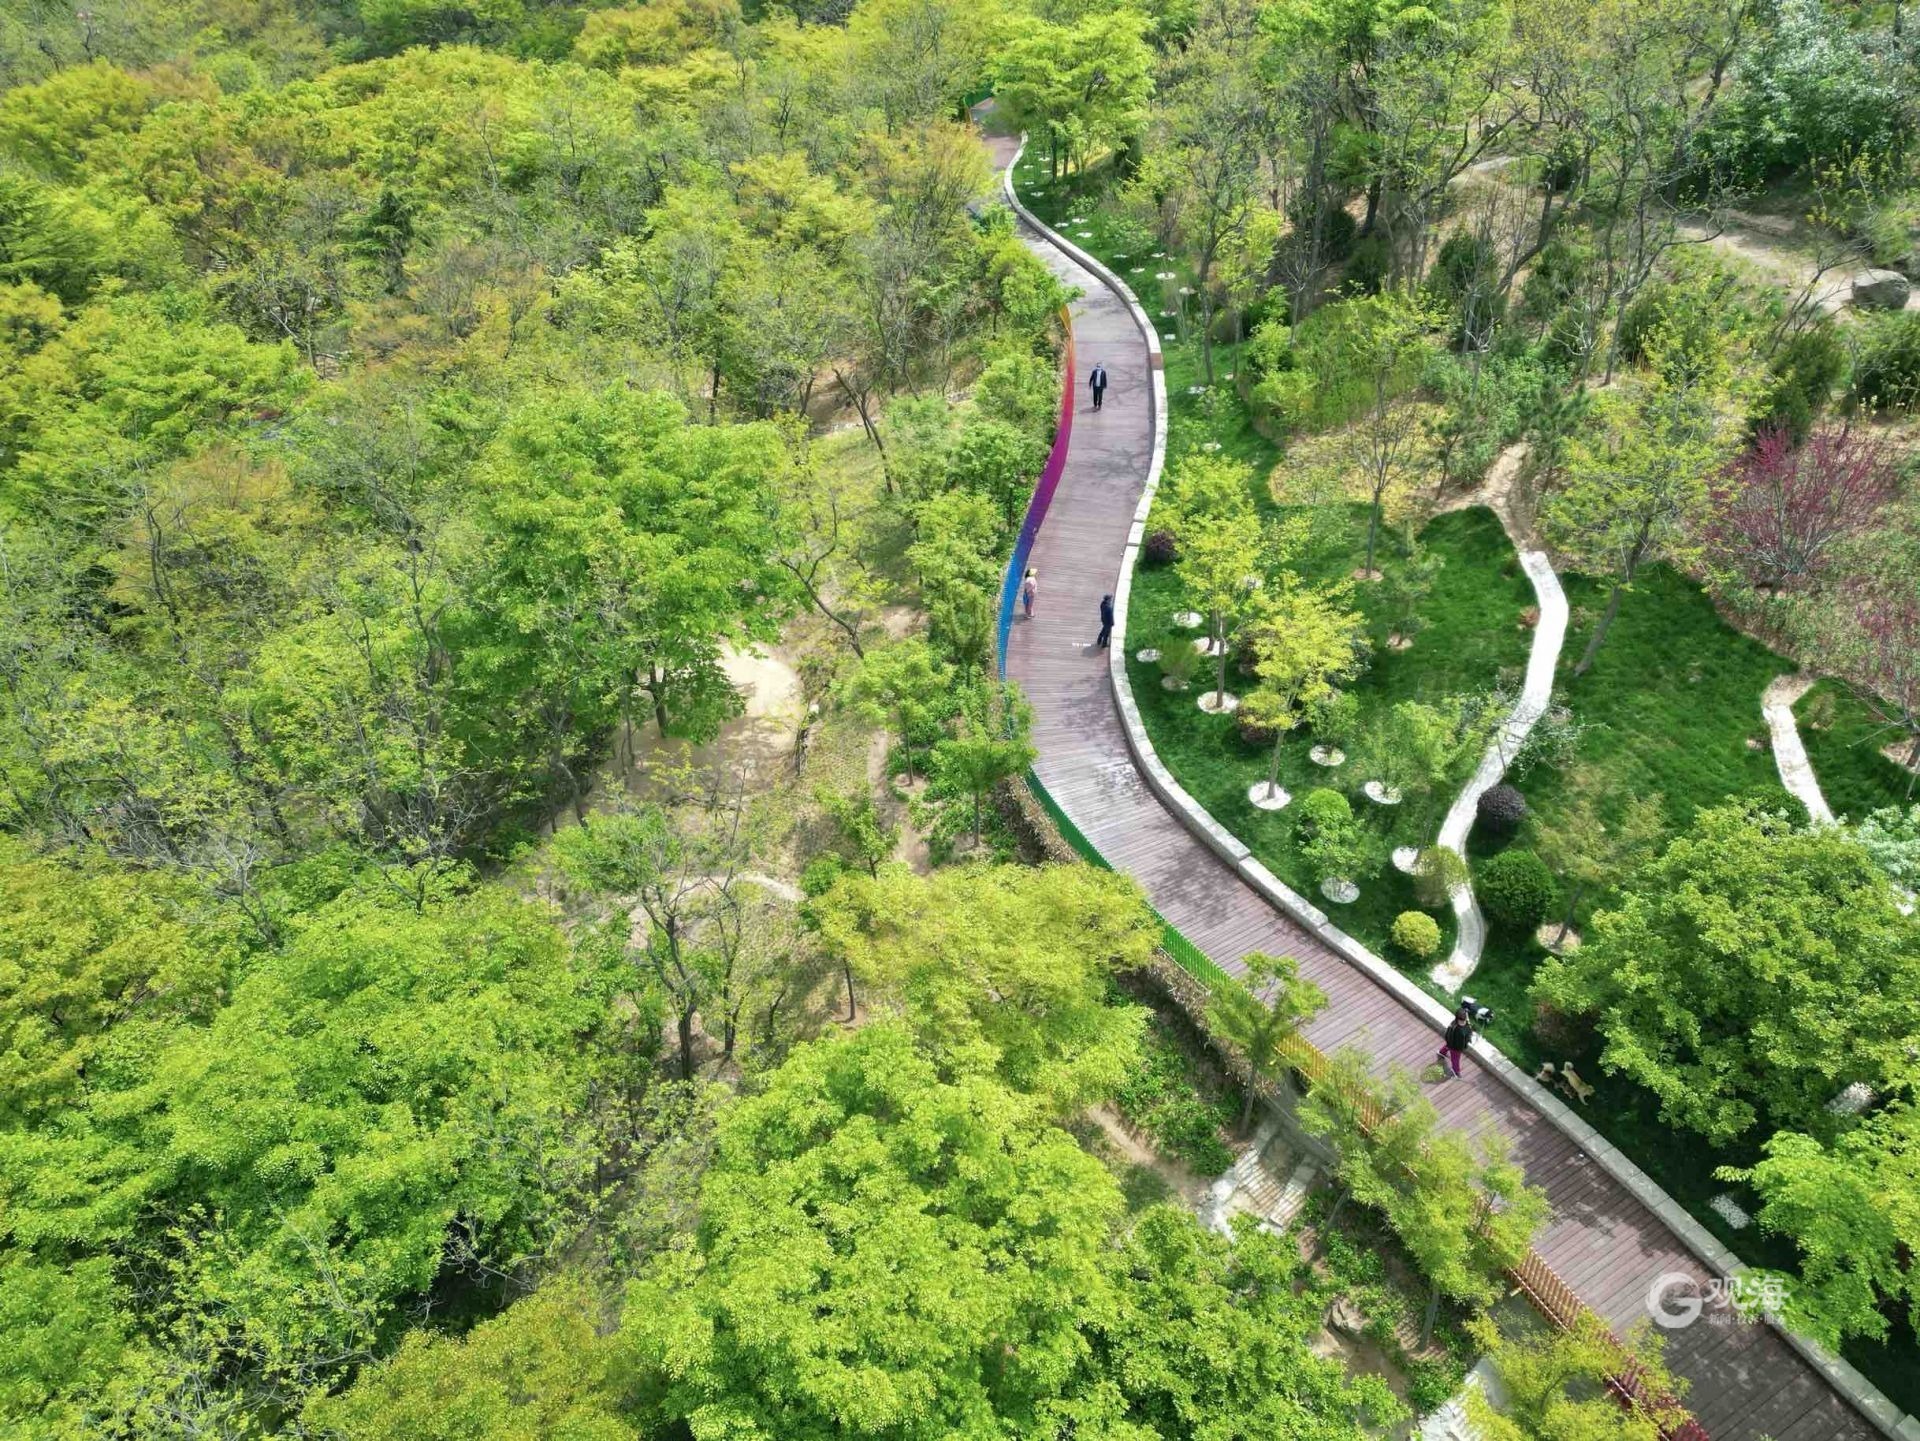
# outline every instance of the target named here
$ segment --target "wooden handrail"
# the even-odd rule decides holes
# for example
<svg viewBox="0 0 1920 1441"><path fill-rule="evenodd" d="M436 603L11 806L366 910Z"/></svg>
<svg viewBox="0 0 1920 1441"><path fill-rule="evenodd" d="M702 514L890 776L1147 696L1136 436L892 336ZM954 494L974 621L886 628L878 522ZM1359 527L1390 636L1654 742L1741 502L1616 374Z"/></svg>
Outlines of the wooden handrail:
<svg viewBox="0 0 1920 1441"><path fill-rule="evenodd" d="M1571 1331L1590 1323L1606 1334L1617 1358L1618 1368L1608 1379L1608 1388L1627 1409L1639 1411L1654 1421L1665 1441L1711 1441L1706 1429L1671 1395L1651 1395L1642 1365L1614 1333L1533 1248L1507 1274L1548 1322L1562 1331ZM1329 1084L1338 1073L1330 1057L1296 1032L1286 1038L1281 1047L1283 1058L1309 1088ZM1366 1131L1372 1132L1386 1119L1369 1092L1349 1091L1346 1097Z"/></svg>

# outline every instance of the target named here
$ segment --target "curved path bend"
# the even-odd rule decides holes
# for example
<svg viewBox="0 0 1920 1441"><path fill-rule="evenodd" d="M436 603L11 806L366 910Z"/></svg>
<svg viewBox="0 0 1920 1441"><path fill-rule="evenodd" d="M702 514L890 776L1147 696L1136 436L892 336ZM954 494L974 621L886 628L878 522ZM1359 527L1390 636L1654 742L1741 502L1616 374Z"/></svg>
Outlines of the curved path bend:
<svg viewBox="0 0 1920 1441"><path fill-rule="evenodd" d="M1362 1047L1381 1066L1424 1067L1436 1053L1435 1003L1341 951L1336 934L1285 914L1252 886L1258 863L1230 864L1170 811L1150 788L1130 748L1106 654L1092 648L1103 594L1123 596L1137 511L1159 470L1164 394L1157 341L1129 301L1061 240L1022 215L1023 238L1052 270L1083 293L1071 310L1080 371L1102 362L1111 376L1103 411L1075 400L1063 469L1030 557L1041 582L1035 617L1014 621L1005 664L1033 704L1037 776L1074 823L1117 869L1135 878L1164 917L1231 973L1251 951L1292 954L1330 1000L1305 1033L1322 1050ZM1591 1309L1621 1331L1649 1314L1649 1294L1662 1276L1686 1277L1703 1290L1732 1260L1643 1176L1635 1189L1619 1177L1631 1165L1543 1094L1530 1100L1526 1080L1477 1042L1464 1079L1428 1088L1446 1123L1472 1135L1500 1129L1533 1183L1546 1189L1555 1212L1536 1249ZM1876 1426L1770 1326L1738 1323L1726 1309L1708 1307L1694 1324L1667 1332L1669 1362L1691 1384L1686 1404L1715 1441L1869 1441L1886 1434L1920 1441L1920 1428L1898 1432L1898 1413ZM1017 147L999 140L996 158L1006 167ZM1214 840L1233 855L1230 836Z"/></svg>

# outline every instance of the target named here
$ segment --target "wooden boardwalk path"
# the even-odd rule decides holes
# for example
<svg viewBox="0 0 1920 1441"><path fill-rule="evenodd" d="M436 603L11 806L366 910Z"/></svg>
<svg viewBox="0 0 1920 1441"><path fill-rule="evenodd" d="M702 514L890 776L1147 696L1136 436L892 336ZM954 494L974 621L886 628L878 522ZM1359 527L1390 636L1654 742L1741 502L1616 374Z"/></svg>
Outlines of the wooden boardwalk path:
<svg viewBox="0 0 1920 1441"><path fill-rule="evenodd" d="M1031 555L1040 591L1034 618L1014 620L1006 666L1033 702L1037 776L1074 823L1118 870L1135 878L1164 917L1231 973L1251 951L1291 954L1331 1002L1305 1033L1322 1051L1361 1047L1379 1062L1418 1070L1433 1058L1439 1040L1429 1021L1264 899L1195 837L1149 790L1130 757L1104 654L1093 648L1100 598L1116 591L1130 525L1147 479L1154 442L1149 350L1125 303L1097 278L1029 227L1022 232L1032 249L1083 296L1071 310L1080 374L1102 362L1111 377L1103 411L1095 415L1083 393L1076 401L1064 473ZM1448 1123L1472 1134L1496 1126L1508 1136L1514 1156L1551 1199L1555 1215L1537 1242L1541 1255L1593 1311L1622 1331L1649 1315L1650 1291L1662 1275L1684 1275L1705 1288L1709 1271L1653 1212L1490 1071L1472 1059L1463 1080L1431 1086L1428 1093ZM1715 1441L1869 1441L1883 1434L1768 1326L1738 1322L1729 1309L1709 1307L1693 1325L1666 1332L1669 1364L1690 1386L1685 1403Z"/></svg>

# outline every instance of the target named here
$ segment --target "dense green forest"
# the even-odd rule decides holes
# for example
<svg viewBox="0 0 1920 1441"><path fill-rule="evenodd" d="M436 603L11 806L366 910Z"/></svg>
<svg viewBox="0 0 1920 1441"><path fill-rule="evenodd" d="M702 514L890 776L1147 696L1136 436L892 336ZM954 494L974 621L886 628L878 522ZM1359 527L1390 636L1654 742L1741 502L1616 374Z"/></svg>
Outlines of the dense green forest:
<svg viewBox="0 0 1920 1441"><path fill-rule="evenodd" d="M1224 1169L1255 1113L1214 1054L1134 983L1169 937L1130 882L1092 866L1046 865L1009 786L1032 761L1025 700L992 667L1001 574L1059 411L1065 289L1017 237L969 103L1031 136L1022 182L1056 219L1084 206L1105 253L1160 251L1177 390L1165 557L1195 586L1212 545L1216 627L1266 695L1230 741L1261 756L1309 717L1332 738L1360 629L1453 627L1459 663L1506 648L1473 632L1494 527L1432 533L1461 589L1432 612L1421 496L1470 491L1522 439L1527 507L1585 577L1581 669L1664 662L1637 609L1663 576L1831 678L1818 731L1873 738L1832 761L1856 825L1810 833L1707 792L1667 795L1658 837L1599 857L1545 839L1548 821L1618 829L1648 748L1623 717L1594 728L1609 784L1551 754L1522 845L1594 880L1566 904L1595 940L1552 961L1524 936L1488 961L1523 1013L1575 1025L1683 1128L1732 1138L1817 1335L1884 1338L1920 1305L1911 1167L1920 945L1888 882L1920 883L1894 740L1920 736L1920 512L1910 459L1920 386L1920 313L1832 313L1820 281L1870 261L1915 268L1915 49L1900 9L1708 0L1024 4L258 0L15 0L0 10L0 1387L1 1437L1359 1437L1444 1401L1472 1348L1525 1348L1478 1322L1545 1210L1503 1151L1439 1133L1433 1109L1349 1056L1303 1106L1341 1160L1303 1236L1207 1229L1160 1176ZM1573 1334L1499 1423L1538 1441L1658 1435L1655 1419L1590 1402L1613 1343ZM1278 957L1217 988L1207 1024L1261 1077L1323 999ZM1772 199L1801 216L1784 276L1731 270L1728 210ZM1496 709L1436 706L1393 723L1444 742L1430 792ZM1360 1304L1387 1367L1350 1366L1324 1344L1331 1304ZM1645 977L1767 1045L1735 1051L1620 976ZM1253 554L1300 569L1282 604L1235 614ZM1324 803L1315 854L1352 870L1369 843ZM1100 1147L1089 1116L1120 1117L1157 1159L1130 1169ZM1829 1090L1861 1080L1874 1100L1856 1120L1825 1109ZM1716 919L1722 962L1689 970L1696 935Z"/></svg>

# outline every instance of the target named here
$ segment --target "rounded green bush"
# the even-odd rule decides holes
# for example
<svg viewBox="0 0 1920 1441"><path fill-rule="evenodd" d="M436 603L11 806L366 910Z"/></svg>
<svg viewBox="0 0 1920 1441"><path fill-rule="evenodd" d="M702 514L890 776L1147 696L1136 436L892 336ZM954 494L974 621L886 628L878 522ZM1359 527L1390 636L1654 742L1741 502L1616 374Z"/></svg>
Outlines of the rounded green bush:
<svg viewBox="0 0 1920 1441"><path fill-rule="evenodd" d="M1495 925L1511 931L1526 931L1537 927L1547 916L1555 895L1555 883L1549 870L1536 854L1523 850L1509 850L1493 857L1479 867L1475 880L1476 891L1482 909Z"/></svg>
<svg viewBox="0 0 1920 1441"><path fill-rule="evenodd" d="M1346 797L1338 791L1323 787L1310 790L1300 802L1297 825L1310 836L1341 829L1352 821L1352 808Z"/></svg>
<svg viewBox="0 0 1920 1441"><path fill-rule="evenodd" d="M1393 921L1390 932L1393 943L1417 959L1424 960L1433 956L1439 947L1441 936L1440 927L1433 918L1419 911L1403 911Z"/></svg>

